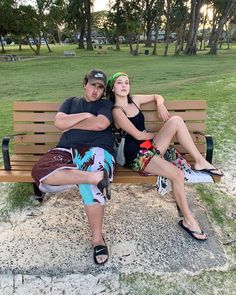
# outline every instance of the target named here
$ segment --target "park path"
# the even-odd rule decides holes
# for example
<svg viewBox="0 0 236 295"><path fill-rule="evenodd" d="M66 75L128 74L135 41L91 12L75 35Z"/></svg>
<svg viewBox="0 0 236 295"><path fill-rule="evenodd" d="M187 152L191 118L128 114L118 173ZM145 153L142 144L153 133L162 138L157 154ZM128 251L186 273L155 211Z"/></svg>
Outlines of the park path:
<svg viewBox="0 0 236 295"><path fill-rule="evenodd" d="M208 219L206 210L199 203L197 197L191 188L187 188L190 205L199 220L203 228L207 230L209 237L207 242L199 243L187 235L177 224L180 219L175 204L170 196L162 198L157 194L154 186L122 185L113 185L113 191L112 200L107 203L104 230L105 238L109 248L110 258L108 263L101 267L94 265L92 258L92 248L90 244L90 233L82 205L77 193L73 190L48 197L42 205L35 205L12 215L9 221L0 225L1 234L0 239L0 273L0 285L1 295L16 294L54 294L87 294L121 294L120 274L128 274L141 273L150 275L155 274L187 273L194 274L206 270L225 269L228 265L227 259L222 246L221 238Z"/></svg>

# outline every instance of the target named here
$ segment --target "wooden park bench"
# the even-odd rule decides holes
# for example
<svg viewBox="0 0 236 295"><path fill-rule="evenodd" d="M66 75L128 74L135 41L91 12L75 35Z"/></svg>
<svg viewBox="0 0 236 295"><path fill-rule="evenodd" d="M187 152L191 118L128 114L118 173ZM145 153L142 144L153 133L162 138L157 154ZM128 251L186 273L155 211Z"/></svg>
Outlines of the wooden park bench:
<svg viewBox="0 0 236 295"><path fill-rule="evenodd" d="M20 61L20 57L16 56L18 55L10 54L6 54L8 55L0 55L0 61L4 61L8 62L13 61Z"/></svg>
<svg viewBox="0 0 236 295"><path fill-rule="evenodd" d="M41 102L33 101L29 102L15 101L13 104L13 129L14 135L4 137L2 144L3 158L3 165L0 169L0 182L18 182L33 183L36 196L40 196L40 193L31 176L31 169L34 163L45 153L57 143L61 133L54 125L54 117L61 103L53 102ZM212 161L213 151L213 141L211 136L205 136L206 126L206 112L207 106L206 101L200 100L184 100L180 101L167 101L165 103L171 115L180 115L184 120L198 149L210 163ZM137 184L142 183L156 183L156 176L142 176L138 173L133 171L129 168L118 166L116 172L114 179L114 183L133 183ZM145 116L146 129L151 132L155 132L164 124L158 119L155 103L148 103L141 106ZM178 143L174 138L173 144L183 155L190 163L193 163L193 159ZM12 137L11 157L10 155L9 142ZM220 177L214 177L214 181L219 181Z"/></svg>
<svg viewBox="0 0 236 295"><path fill-rule="evenodd" d="M76 56L76 52L74 51L64 51L64 56L69 57L75 57Z"/></svg>

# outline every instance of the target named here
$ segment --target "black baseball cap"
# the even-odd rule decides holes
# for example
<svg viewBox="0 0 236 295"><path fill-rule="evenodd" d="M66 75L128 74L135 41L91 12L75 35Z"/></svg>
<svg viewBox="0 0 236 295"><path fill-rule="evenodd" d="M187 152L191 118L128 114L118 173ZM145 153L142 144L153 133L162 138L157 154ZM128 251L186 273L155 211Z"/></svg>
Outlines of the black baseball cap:
<svg viewBox="0 0 236 295"><path fill-rule="evenodd" d="M90 84L94 84L99 83L105 88L106 88L107 80L106 74L101 70L97 69L94 69L90 71L87 75L87 79Z"/></svg>

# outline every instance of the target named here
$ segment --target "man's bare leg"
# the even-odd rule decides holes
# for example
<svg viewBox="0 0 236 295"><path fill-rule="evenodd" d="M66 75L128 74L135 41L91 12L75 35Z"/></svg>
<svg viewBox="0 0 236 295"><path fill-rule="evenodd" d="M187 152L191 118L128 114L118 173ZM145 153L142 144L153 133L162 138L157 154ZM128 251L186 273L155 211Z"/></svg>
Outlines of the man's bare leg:
<svg viewBox="0 0 236 295"><path fill-rule="evenodd" d="M98 182L102 180L104 176L104 172L102 171L91 172L76 170L78 169L62 169L64 170L59 170L45 178L42 182L43 183L51 185L69 185L86 183L87 184L98 184Z"/></svg>
<svg viewBox="0 0 236 295"><path fill-rule="evenodd" d="M89 206L85 206L85 208L89 223L91 228L92 234L92 241L93 247L100 245L105 245L102 234L102 230L104 214L104 206L97 204L96 204ZM107 260L107 255L100 255L96 258L98 262L100 264L101 264Z"/></svg>

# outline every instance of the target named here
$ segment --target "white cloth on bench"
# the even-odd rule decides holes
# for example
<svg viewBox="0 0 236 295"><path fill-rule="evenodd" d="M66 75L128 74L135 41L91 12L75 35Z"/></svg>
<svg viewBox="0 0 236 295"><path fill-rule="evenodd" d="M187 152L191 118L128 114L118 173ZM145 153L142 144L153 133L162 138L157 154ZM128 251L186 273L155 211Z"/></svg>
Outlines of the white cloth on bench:
<svg viewBox="0 0 236 295"><path fill-rule="evenodd" d="M183 171L185 183L214 183L213 179L209 174L191 169L191 167L189 163L184 159L178 151L177 151L171 146L167 151L164 157L165 159L173 164ZM171 181L166 178L162 176L158 176L156 186L157 184L157 190L160 195L163 196L167 193L172 191L172 188Z"/></svg>

